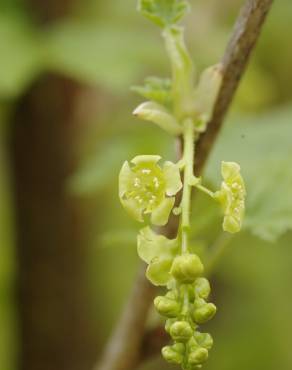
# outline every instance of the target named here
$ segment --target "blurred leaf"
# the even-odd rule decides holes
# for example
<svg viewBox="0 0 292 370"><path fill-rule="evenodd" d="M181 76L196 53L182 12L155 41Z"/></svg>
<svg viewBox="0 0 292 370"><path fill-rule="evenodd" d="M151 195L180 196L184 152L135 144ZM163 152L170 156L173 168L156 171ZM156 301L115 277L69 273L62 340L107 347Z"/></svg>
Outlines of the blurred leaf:
<svg viewBox="0 0 292 370"><path fill-rule="evenodd" d="M182 0L139 0L138 7L139 11L147 18L156 24L161 27L171 26L181 20L189 8L189 4L188 1Z"/></svg>
<svg viewBox="0 0 292 370"><path fill-rule="evenodd" d="M126 145L121 142L112 143L112 141L110 144L106 144L100 149L98 153L86 162L75 175L72 176L69 183L69 189L77 194L91 194L99 191L103 187L107 185L115 176L117 182L118 172L114 171L115 168L119 168L128 156L130 150Z"/></svg>
<svg viewBox="0 0 292 370"><path fill-rule="evenodd" d="M118 27L112 24L102 24L72 21L68 21L60 24L52 29L48 35L48 51L47 60L48 68L61 72L90 84L102 84L112 89L127 89L131 84L139 75L145 66L159 64L161 60L158 46L147 33L142 34L126 27Z"/></svg>
<svg viewBox="0 0 292 370"><path fill-rule="evenodd" d="M98 241L100 241L103 247L115 247L122 248L120 247L135 248L136 246L137 234L137 230L128 228L130 229L116 230L112 230L112 229L102 234Z"/></svg>
<svg viewBox="0 0 292 370"><path fill-rule="evenodd" d="M292 227L292 171L291 167L292 149L291 141L292 133L292 127L291 123L292 113L291 106L260 116L247 117L225 127L212 154L207 173L213 181L219 182L220 162L223 160L240 162L247 187L247 206L244 227L265 240L274 241Z"/></svg>
<svg viewBox="0 0 292 370"><path fill-rule="evenodd" d="M80 164L80 168L77 171L71 178L68 184L69 190L76 194L91 196L105 187L110 187L111 191L113 185L117 192L118 178L118 174L122 165L125 160L130 159L139 154L153 154L157 153L162 156L169 152L169 147L170 141L168 135L164 133L158 128L148 126L148 124L141 123L137 120L140 126L134 126L131 133L126 132L126 135L117 132L117 136L113 137L109 140L104 140L104 145L98 148L98 151L88 158L85 158L84 162Z"/></svg>
<svg viewBox="0 0 292 370"><path fill-rule="evenodd" d="M170 105L172 100L171 93L171 79L163 79L155 77L149 77L145 79L144 86L133 86L132 91L136 92L149 100L154 101L166 106Z"/></svg>
<svg viewBox="0 0 292 370"><path fill-rule="evenodd" d="M42 52L40 46L41 45L37 37L37 32L34 31L24 18L20 17L12 16L1 14L0 19L0 97L8 98L16 96L22 92L40 70L42 65Z"/></svg>

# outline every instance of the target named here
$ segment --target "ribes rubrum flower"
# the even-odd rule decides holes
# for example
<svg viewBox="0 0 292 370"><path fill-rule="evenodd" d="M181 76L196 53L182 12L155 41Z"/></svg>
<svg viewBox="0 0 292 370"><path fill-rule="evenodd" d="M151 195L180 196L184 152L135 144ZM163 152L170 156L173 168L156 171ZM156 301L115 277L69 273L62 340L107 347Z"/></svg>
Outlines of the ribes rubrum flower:
<svg viewBox="0 0 292 370"><path fill-rule="evenodd" d="M221 172L224 181L223 181L221 186L221 190L216 193L215 198L220 201L222 205L225 217L223 223L223 229L231 233L235 233L240 231L244 215L245 207L245 200L246 192L244 182L242 177L240 173L240 167L237 163L233 162L222 162Z"/></svg>
<svg viewBox="0 0 292 370"><path fill-rule="evenodd" d="M164 225L168 222L169 215L175 203L175 195L182 187L179 168L178 166L169 161L165 162L162 168L157 164L161 157L157 155L140 155L131 160L132 166L126 161L123 165L119 177L119 194L121 202L127 211L138 221L143 222L143 217L146 213L151 215L151 222L156 225Z"/></svg>
<svg viewBox="0 0 292 370"><path fill-rule="evenodd" d="M148 279L155 285L167 285L172 278L170 271L173 261L175 257L179 252L179 244L177 239L169 239L162 235L158 235L148 227L144 227L140 232L137 239L137 248L139 257L148 264L148 267L146 273Z"/></svg>

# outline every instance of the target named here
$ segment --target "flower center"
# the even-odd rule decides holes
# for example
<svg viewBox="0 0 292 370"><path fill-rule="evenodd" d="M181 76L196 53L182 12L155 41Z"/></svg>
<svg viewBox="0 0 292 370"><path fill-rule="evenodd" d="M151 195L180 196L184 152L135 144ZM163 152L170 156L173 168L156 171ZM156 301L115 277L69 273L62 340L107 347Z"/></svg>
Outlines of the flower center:
<svg viewBox="0 0 292 370"><path fill-rule="evenodd" d="M133 189L129 195L132 198L138 203L139 207L147 208L150 212L154 208L163 200L165 192L165 182L163 177L163 173L160 167L151 165L143 164L144 165L139 165L132 169L134 173L133 179L133 183L131 188Z"/></svg>
<svg viewBox="0 0 292 370"><path fill-rule="evenodd" d="M232 194L232 203L231 208L232 206L232 212L237 219L240 219L241 217L242 212L244 208L244 190L241 184L234 182L230 187Z"/></svg>

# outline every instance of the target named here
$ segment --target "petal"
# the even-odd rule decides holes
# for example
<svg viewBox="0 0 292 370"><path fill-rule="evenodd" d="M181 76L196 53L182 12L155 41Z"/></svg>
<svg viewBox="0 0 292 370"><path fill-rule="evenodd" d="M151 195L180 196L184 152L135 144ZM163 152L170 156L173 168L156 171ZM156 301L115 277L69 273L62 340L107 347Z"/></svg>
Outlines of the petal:
<svg viewBox="0 0 292 370"><path fill-rule="evenodd" d="M233 203L233 196L232 191L228 185L224 182L222 182L221 191L222 196L221 197L221 202L224 212L224 213L228 213L231 211Z"/></svg>
<svg viewBox="0 0 292 370"><path fill-rule="evenodd" d="M138 235L137 240L137 249L139 257L147 263L149 264L152 260L159 256L160 257L165 259L172 258L178 253L179 244L177 239L169 239L162 235L156 234L150 227L146 227L142 229Z"/></svg>
<svg viewBox="0 0 292 370"><path fill-rule="evenodd" d="M223 228L223 230L228 232L231 233L236 233L240 231L241 227L241 222L235 218L235 217L231 215L228 215L224 217Z"/></svg>
<svg viewBox="0 0 292 370"><path fill-rule="evenodd" d="M119 176L119 197L123 197L123 195L127 192L129 184L129 180L130 181L133 174L129 165L128 161L125 161L120 171Z"/></svg>
<svg viewBox="0 0 292 370"><path fill-rule="evenodd" d="M142 213L143 209L137 205L137 202L133 199L124 199L122 198L120 199L122 204L128 213L136 220L140 222L141 222L145 221L143 220Z"/></svg>
<svg viewBox="0 0 292 370"><path fill-rule="evenodd" d="M172 278L170 274L170 270L172 263L172 259L159 259L157 258L151 262L147 269L146 274L147 277L153 285L160 286L168 285L167 284L171 278Z"/></svg>
<svg viewBox="0 0 292 370"><path fill-rule="evenodd" d="M145 102L138 106L133 113L136 116L141 119L152 122L156 124L161 128L172 135L178 135L182 133L182 128L177 121L173 115L169 112L168 112L166 108L159 104L154 102Z"/></svg>
<svg viewBox="0 0 292 370"><path fill-rule="evenodd" d="M151 216L151 222L156 225L161 226L165 225L168 221L169 215L173 207L175 202L175 198L173 197L171 198L166 198L160 203L158 207L153 210Z"/></svg>
<svg viewBox="0 0 292 370"><path fill-rule="evenodd" d="M174 195L181 189L183 185L181 180L179 167L173 163L169 161L166 161L164 165L163 170L165 178L166 184L166 194L170 196Z"/></svg>
<svg viewBox="0 0 292 370"><path fill-rule="evenodd" d="M156 164L161 158L159 155L141 155L134 157L131 161L131 163L135 164L135 165L147 163L149 164L150 163Z"/></svg>
<svg viewBox="0 0 292 370"><path fill-rule="evenodd" d="M234 162L226 162L222 161L221 167L221 171L223 179L226 181L230 182L234 180L240 173L240 165Z"/></svg>

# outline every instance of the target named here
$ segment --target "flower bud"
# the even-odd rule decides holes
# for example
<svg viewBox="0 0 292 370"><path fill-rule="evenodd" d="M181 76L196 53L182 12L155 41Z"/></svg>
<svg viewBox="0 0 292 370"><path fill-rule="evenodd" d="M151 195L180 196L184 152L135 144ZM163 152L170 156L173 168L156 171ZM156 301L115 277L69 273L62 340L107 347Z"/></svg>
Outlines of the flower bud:
<svg viewBox="0 0 292 370"><path fill-rule="evenodd" d="M179 313L180 309L180 307L179 303L172 299L167 297L159 296L155 298L154 303L155 307L159 313L160 314L167 317L177 317Z"/></svg>
<svg viewBox="0 0 292 370"><path fill-rule="evenodd" d="M208 350L205 348L200 347L200 348L197 349L193 351L189 354L188 361L190 365L199 365L207 361L208 357Z"/></svg>
<svg viewBox="0 0 292 370"><path fill-rule="evenodd" d="M193 317L196 323L201 324L202 324L212 319L216 313L217 309L215 305L212 303L207 303L202 306L194 310Z"/></svg>
<svg viewBox="0 0 292 370"><path fill-rule="evenodd" d="M170 329L172 325L176 322L176 319L172 319L174 318L166 320L165 325L165 329L167 333L170 333Z"/></svg>
<svg viewBox="0 0 292 370"><path fill-rule="evenodd" d="M179 297L176 291L172 290L170 291L168 291L165 296L166 297L173 300L177 300Z"/></svg>
<svg viewBox="0 0 292 370"><path fill-rule="evenodd" d="M170 330L170 334L173 339L177 341L184 342L188 341L193 334L193 330L191 326L188 322L184 321L177 321L171 325Z"/></svg>
<svg viewBox="0 0 292 370"><path fill-rule="evenodd" d="M178 343L171 346L166 346L162 348L162 355L165 360L170 363L177 364L181 364L183 361L183 356L185 348L183 344L182 343Z"/></svg>
<svg viewBox="0 0 292 370"><path fill-rule="evenodd" d="M170 272L175 279L182 283L190 283L194 282L196 278L202 274L204 270L203 264L198 256L194 254L184 254L186 255L177 256L174 260Z"/></svg>
<svg viewBox="0 0 292 370"><path fill-rule="evenodd" d="M201 277L201 278L196 279L195 284L195 293L201 298L206 299L209 297L211 289L210 286L209 281L205 278Z"/></svg>
<svg viewBox="0 0 292 370"><path fill-rule="evenodd" d="M208 333L201 333L197 331L194 334L195 339L200 346L205 348L208 350L210 350L212 348L213 344L213 340L212 336Z"/></svg>

